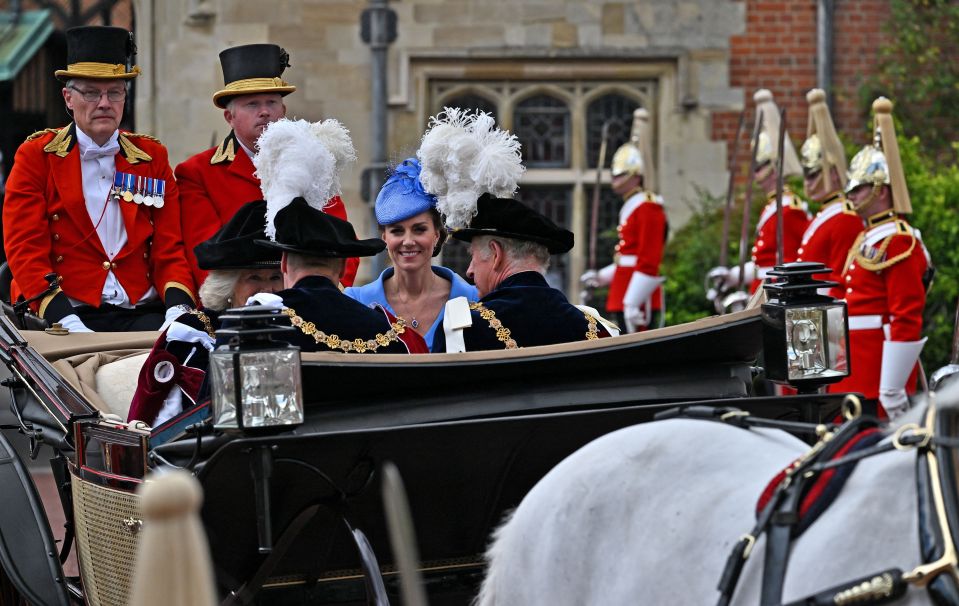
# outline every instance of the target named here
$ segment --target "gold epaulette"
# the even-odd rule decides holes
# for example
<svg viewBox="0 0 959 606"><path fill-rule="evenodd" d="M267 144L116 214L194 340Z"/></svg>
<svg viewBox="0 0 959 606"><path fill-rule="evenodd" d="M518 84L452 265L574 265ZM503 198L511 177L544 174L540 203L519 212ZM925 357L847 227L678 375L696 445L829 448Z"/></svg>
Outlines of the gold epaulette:
<svg viewBox="0 0 959 606"><path fill-rule="evenodd" d="M236 148L238 144L234 133L232 130L228 136L220 143L210 160L210 164L213 165L225 162L231 162L235 159L236 153Z"/></svg>
<svg viewBox="0 0 959 606"><path fill-rule="evenodd" d="M866 236L864 231L857 240L851 251L855 253L854 261L861 267L870 271L879 271L892 266L908 258L912 253L917 243L917 239L914 232L906 222L896 218L896 232L884 238L878 246L862 246ZM906 251L891 258L886 258L886 251L894 237L905 234L911 238L910 246Z"/></svg>
<svg viewBox="0 0 959 606"><path fill-rule="evenodd" d="M843 209L844 214L856 215L859 216L852 201L844 197L842 201Z"/></svg>
<svg viewBox="0 0 959 606"><path fill-rule="evenodd" d="M31 141L40 137L48 133L58 133L62 129L54 128L48 128L33 133L26 138L25 141Z"/></svg>
<svg viewBox="0 0 959 606"><path fill-rule="evenodd" d="M66 157L72 147L74 137L70 134L71 130L68 126L60 129L47 129L57 133L57 134L51 141L44 146L43 151L49 153L53 153L60 157Z"/></svg>
<svg viewBox="0 0 959 606"><path fill-rule="evenodd" d="M121 133L118 138L119 143L121 148L121 152L125 159L131 164L137 164L142 161L147 162L152 161L152 157L133 143L130 139L131 136L148 138L155 141L155 138L143 135L132 133Z"/></svg>
<svg viewBox="0 0 959 606"><path fill-rule="evenodd" d="M155 137L151 135L140 133L127 132L123 134L129 137L136 137L143 138L159 143L161 142Z"/></svg>

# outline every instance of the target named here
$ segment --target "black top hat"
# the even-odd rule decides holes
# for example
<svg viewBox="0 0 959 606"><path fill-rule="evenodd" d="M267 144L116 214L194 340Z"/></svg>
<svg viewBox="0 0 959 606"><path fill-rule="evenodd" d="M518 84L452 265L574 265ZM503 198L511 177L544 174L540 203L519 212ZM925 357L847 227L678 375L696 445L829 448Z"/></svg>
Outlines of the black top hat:
<svg viewBox="0 0 959 606"><path fill-rule="evenodd" d="M296 90L295 86L288 84L280 78L286 67L290 67L288 51L274 44L253 44L228 48L220 53L220 60L224 78L225 88L213 94L214 105L224 108L231 98L239 95L265 93L276 93L284 96Z"/></svg>
<svg viewBox="0 0 959 606"><path fill-rule="evenodd" d="M310 256L339 258L372 256L382 251L385 247L385 242L379 238L358 240L352 224L348 222L311 207L303 197L297 197L288 205L277 212L274 222L276 233L276 241L258 240L260 244L276 249Z"/></svg>
<svg viewBox="0 0 959 606"><path fill-rule="evenodd" d="M456 230L450 235L459 240L468 242L477 236L489 235L534 242L544 245L551 254L568 252L574 246L574 233L558 226L548 218L516 200L498 198L486 192L477 201L477 213L466 228Z"/></svg>
<svg viewBox="0 0 959 606"><path fill-rule="evenodd" d="M136 51L132 32L123 28L107 26L79 26L66 31L67 47L67 70L55 70L55 76L63 82L73 78L98 79L102 80L113 79L133 79L140 73L139 67L134 66L128 72L127 65Z"/></svg>
<svg viewBox="0 0 959 606"><path fill-rule="evenodd" d="M257 244L257 240L262 240L266 221L266 201L258 200L246 204L239 208L232 218L225 224L209 239L201 243L194 248L199 267L205 270L234 269L247 269L263 267L278 267L281 255L280 251Z"/></svg>

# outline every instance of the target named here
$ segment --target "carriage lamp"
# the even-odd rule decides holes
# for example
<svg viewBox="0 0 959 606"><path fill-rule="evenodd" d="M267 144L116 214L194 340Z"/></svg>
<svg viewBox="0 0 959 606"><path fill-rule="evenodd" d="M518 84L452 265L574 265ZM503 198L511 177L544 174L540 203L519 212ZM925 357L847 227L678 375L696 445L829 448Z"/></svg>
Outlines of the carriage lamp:
<svg viewBox="0 0 959 606"><path fill-rule="evenodd" d="M210 374L214 427L220 430L244 433L266 433L291 429L303 423L303 399L299 348L273 340L273 336L294 329L277 324L282 315L279 309L256 305L227 310L220 318L224 325L216 334L229 339L228 343L217 348L210 356Z"/></svg>
<svg viewBox="0 0 959 606"><path fill-rule="evenodd" d="M769 301L762 306L764 356L767 378L778 383L787 383L797 388L800 393L813 393L822 385L836 382L848 376L850 371L847 311L845 302L820 294L817 290L833 287L836 283L813 279L814 274L830 272L822 263L796 262L776 266L768 275L778 278L777 282L764 284Z"/></svg>

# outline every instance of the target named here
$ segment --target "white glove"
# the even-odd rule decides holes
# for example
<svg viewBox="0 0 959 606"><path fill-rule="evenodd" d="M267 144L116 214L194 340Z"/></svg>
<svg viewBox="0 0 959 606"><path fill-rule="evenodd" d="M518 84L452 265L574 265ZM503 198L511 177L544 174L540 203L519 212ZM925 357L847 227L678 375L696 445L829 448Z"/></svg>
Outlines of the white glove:
<svg viewBox="0 0 959 606"><path fill-rule="evenodd" d="M648 322L643 306L628 304L624 304L624 316L629 332L634 332L637 328L646 326Z"/></svg>
<svg viewBox="0 0 959 606"><path fill-rule="evenodd" d="M74 333L90 333L95 331L88 328L76 314L70 314L60 319L58 323L63 327Z"/></svg>
<svg viewBox="0 0 959 606"><path fill-rule="evenodd" d="M706 279L706 299L714 302L718 312L722 313L721 303L716 300L724 290L724 286L729 274L729 268L722 266L713 267L707 274Z"/></svg>
<svg viewBox="0 0 959 606"><path fill-rule="evenodd" d="M165 310L165 319L159 330L161 332L165 330L175 321L180 317L192 309L188 306L183 304L171 306Z"/></svg>
<svg viewBox="0 0 959 606"><path fill-rule="evenodd" d="M879 400L889 417L893 419L908 410L909 401L906 395L905 385L915 365L921 351L927 338L916 341L884 341L883 345L879 392Z"/></svg>
<svg viewBox="0 0 959 606"><path fill-rule="evenodd" d="M246 305L255 305L257 304L274 309L282 310L288 308L284 305L282 297L272 293L261 292L253 295L246 300Z"/></svg>
<svg viewBox="0 0 959 606"><path fill-rule="evenodd" d="M613 263L598 270L589 270L583 273L580 280L583 285L589 288L595 288L608 286L611 283L616 267Z"/></svg>
<svg viewBox="0 0 959 606"><path fill-rule="evenodd" d="M666 279L662 277L652 276L637 271L633 273L623 299L624 307L624 314L626 307L633 306L639 307L645 305L657 288Z"/></svg>
<svg viewBox="0 0 959 606"><path fill-rule="evenodd" d="M879 399L880 403L885 410L890 420L894 420L907 412L910 404L905 389L882 389L879 393Z"/></svg>
<svg viewBox="0 0 959 606"><path fill-rule="evenodd" d="M754 262L750 261L743 266L743 272L744 278L741 278L740 273L739 266L735 266L727 270L723 280L722 285L727 289L736 288L745 283L749 284L756 278L756 266ZM726 269L724 268L714 268L717 269ZM710 275L713 274L711 270Z"/></svg>

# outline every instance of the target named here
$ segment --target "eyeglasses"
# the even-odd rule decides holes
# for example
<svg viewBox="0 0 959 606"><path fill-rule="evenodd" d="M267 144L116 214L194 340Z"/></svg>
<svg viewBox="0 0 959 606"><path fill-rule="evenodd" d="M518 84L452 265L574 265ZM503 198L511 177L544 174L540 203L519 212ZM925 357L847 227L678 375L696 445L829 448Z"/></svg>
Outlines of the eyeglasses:
<svg viewBox="0 0 959 606"><path fill-rule="evenodd" d="M106 95L109 101L114 103L124 101L126 97L126 89L113 89L105 91L100 91L95 89L91 90L83 90L74 86L68 86L73 90L79 93L85 102L98 102L102 96Z"/></svg>

